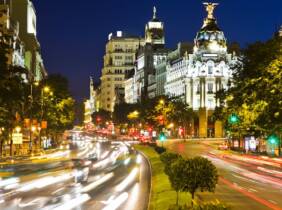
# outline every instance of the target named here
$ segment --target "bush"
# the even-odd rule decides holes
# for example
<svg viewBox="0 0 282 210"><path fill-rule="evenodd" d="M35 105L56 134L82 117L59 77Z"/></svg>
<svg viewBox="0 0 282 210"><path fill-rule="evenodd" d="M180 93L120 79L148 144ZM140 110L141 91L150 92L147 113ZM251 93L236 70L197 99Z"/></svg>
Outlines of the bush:
<svg viewBox="0 0 282 210"><path fill-rule="evenodd" d="M155 151L159 154L163 154L162 153L166 152L166 148L157 146L154 147Z"/></svg>
<svg viewBox="0 0 282 210"><path fill-rule="evenodd" d="M222 203L221 203L218 201L214 202L212 202L201 204L202 205L196 204L192 207L185 205L182 206L172 205L167 209L170 210L230 210L231 208Z"/></svg>

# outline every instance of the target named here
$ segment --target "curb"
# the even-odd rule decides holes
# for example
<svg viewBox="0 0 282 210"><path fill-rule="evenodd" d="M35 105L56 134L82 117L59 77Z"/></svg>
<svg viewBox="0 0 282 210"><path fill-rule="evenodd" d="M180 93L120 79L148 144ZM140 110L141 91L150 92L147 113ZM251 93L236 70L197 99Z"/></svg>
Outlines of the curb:
<svg viewBox="0 0 282 210"><path fill-rule="evenodd" d="M146 155L142 152L138 150L137 149L138 153L139 153L145 158L149 165L151 177L150 175L150 183L149 198L147 208L147 210L149 210L150 205L151 201L152 187L152 167L150 161Z"/></svg>

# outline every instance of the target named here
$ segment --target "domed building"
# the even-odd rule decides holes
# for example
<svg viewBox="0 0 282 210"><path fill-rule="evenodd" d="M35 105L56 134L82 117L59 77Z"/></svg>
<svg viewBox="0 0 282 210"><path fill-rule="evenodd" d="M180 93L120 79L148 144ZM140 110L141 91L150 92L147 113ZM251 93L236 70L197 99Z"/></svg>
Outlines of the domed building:
<svg viewBox="0 0 282 210"><path fill-rule="evenodd" d="M231 63L237 62L237 56L227 53L227 41L222 30L218 27L217 22L213 14L215 7L219 4L211 3L204 3L204 4L209 15L205 19L202 27L197 34L194 40L194 46L192 55L187 53L182 57L168 63L167 66L167 79L165 87L166 95L180 97L198 113L198 116L191 125L190 132L192 136L203 137L223 137L223 132L221 122L214 122L211 117L212 114L216 106L219 106L219 101L215 98L215 94L218 90L228 88L228 84L232 75L232 70L230 67Z"/></svg>

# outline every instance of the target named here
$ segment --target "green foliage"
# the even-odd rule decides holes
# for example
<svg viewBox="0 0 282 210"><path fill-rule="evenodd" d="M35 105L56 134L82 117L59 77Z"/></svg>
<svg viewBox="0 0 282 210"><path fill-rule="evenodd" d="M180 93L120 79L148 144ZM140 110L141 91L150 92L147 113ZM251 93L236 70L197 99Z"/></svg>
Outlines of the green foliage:
<svg viewBox="0 0 282 210"><path fill-rule="evenodd" d="M167 175L169 175L171 172L171 167L172 163L174 163L177 159L182 158L181 155L180 155L176 153L166 152L160 155L160 159L164 164L165 168L164 170Z"/></svg>
<svg viewBox="0 0 282 210"><path fill-rule="evenodd" d="M116 104L114 109L113 116L113 120L115 123L122 124L128 123L128 114L136 110L139 110L139 105L137 104L129 104L124 103L120 104Z"/></svg>
<svg viewBox="0 0 282 210"><path fill-rule="evenodd" d="M243 52L243 56L241 59L243 65L235 65L234 68L235 72L233 82L234 85L228 90L222 90L216 94L218 98L220 98L222 106L216 110L215 114L217 118L224 120L228 126L228 116L232 113L236 113L241 121L231 131L236 132L240 131L242 135L247 134L252 134L257 136L263 133L268 134L282 131L282 70L282 37L276 36L265 42L257 42L248 46ZM224 102L228 106L224 106Z"/></svg>
<svg viewBox="0 0 282 210"><path fill-rule="evenodd" d="M171 170L173 171L177 171L177 178L178 180L182 180L181 185L182 186L178 186L181 191L188 192L190 192L192 196L192 199L194 199L194 196L197 190L205 191L214 192L218 179L218 175L216 167L207 159L202 157L193 157L195 158L185 160L183 159L179 159L171 165Z"/></svg>
<svg viewBox="0 0 282 210"><path fill-rule="evenodd" d="M38 86L33 85L32 92L33 100L32 105L29 97L30 95L30 83L26 89L26 107L27 109L25 118L30 118L31 115L33 119L37 119L39 122L43 120L47 121L48 125L48 133L55 135L73 127L74 120L75 116L75 100L72 98L69 90L68 81L64 76L57 74L50 74L46 79L40 82ZM49 91L44 93L44 87L48 87Z"/></svg>
<svg viewBox="0 0 282 210"><path fill-rule="evenodd" d="M111 121L112 120L111 116L111 112L101 109L97 112L94 112L92 115L92 119L94 124L104 125L107 121Z"/></svg>
<svg viewBox="0 0 282 210"><path fill-rule="evenodd" d="M232 209L228 206L224 204L219 202L220 201L215 201L217 202L210 202L202 204L195 204L193 207L185 205L180 206L174 205L171 206L167 209L170 210L228 210Z"/></svg>

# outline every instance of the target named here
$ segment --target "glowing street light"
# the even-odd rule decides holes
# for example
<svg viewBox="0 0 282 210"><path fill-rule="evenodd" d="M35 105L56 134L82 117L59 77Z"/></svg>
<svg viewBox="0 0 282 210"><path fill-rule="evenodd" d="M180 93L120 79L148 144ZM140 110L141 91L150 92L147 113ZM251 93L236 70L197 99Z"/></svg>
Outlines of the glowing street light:
<svg viewBox="0 0 282 210"><path fill-rule="evenodd" d="M44 92L46 93L50 92L50 88L47 86L46 85L43 89Z"/></svg>
<svg viewBox="0 0 282 210"><path fill-rule="evenodd" d="M239 121L239 117L235 114L234 113L230 115L228 120L230 124L237 124Z"/></svg>
<svg viewBox="0 0 282 210"><path fill-rule="evenodd" d="M17 133L20 133L21 129L20 125L19 127L18 125L15 129Z"/></svg>
<svg viewBox="0 0 282 210"><path fill-rule="evenodd" d="M162 98L159 102L159 103L163 105L165 102Z"/></svg>
<svg viewBox="0 0 282 210"><path fill-rule="evenodd" d="M32 132L35 132L36 131L36 127L34 126L32 126L31 129Z"/></svg>

